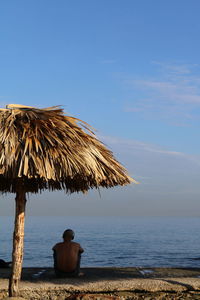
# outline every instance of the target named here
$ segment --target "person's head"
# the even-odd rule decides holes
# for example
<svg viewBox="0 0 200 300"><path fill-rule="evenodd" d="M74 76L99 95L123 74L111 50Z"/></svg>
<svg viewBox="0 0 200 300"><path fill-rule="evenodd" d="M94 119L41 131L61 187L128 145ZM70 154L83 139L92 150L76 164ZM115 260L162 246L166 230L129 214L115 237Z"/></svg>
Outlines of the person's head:
<svg viewBox="0 0 200 300"><path fill-rule="evenodd" d="M64 231L63 235L63 239L66 240L73 240L75 235L74 231L72 229L68 229Z"/></svg>

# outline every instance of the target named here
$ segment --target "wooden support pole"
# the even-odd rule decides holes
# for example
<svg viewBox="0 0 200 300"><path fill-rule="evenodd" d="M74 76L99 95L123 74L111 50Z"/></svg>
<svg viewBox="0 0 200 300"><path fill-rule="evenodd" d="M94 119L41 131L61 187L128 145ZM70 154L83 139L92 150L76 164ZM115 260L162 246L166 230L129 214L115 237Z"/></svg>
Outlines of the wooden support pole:
<svg viewBox="0 0 200 300"><path fill-rule="evenodd" d="M16 205L15 223L14 227L13 240L12 265L12 270L11 275L9 281L9 297L17 297L19 294L19 282L21 278L22 266L23 259L24 241L24 231L25 215L26 197L25 192L22 188L18 187L18 191L16 193L16 199L15 197Z"/></svg>

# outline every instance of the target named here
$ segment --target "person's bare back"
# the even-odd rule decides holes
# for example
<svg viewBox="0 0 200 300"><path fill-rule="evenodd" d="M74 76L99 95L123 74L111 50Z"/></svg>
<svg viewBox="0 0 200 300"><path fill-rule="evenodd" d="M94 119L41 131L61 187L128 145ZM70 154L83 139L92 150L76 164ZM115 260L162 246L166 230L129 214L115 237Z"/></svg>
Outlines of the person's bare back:
<svg viewBox="0 0 200 300"><path fill-rule="evenodd" d="M60 271L67 272L73 272L76 268L78 260L79 253L83 250L80 246L80 244L70 241L64 241L64 242L56 244L53 249L54 250L56 251L57 263L57 267Z"/></svg>
<svg viewBox="0 0 200 300"><path fill-rule="evenodd" d="M80 254L84 251L80 244L72 241L74 237L74 233L70 228L63 233L63 237L64 241L60 243L57 243L53 248L54 254L54 264L55 270L59 276L58 272L59 273L60 272L68 274L70 273L74 273L78 275L80 266Z"/></svg>

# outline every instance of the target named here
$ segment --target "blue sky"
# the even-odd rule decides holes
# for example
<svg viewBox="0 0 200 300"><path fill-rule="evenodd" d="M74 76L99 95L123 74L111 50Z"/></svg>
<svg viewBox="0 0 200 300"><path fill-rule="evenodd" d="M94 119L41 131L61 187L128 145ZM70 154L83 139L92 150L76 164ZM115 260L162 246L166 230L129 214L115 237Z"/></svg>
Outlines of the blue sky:
<svg viewBox="0 0 200 300"><path fill-rule="evenodd" d="M192 181L187 193L190 198L193 190L193 215L199 207L197 201L199 197L198 184L200 153L199 125L200 119L200 40L200 23L199 18L200 4L199 0L171 0L165 1L149 0L83 0L72 1L62 0L56 1L48 0L38 1L13 0L7 1L0 1L0 102L2 106L8 103L18 103L41 107L56 105L62 105L67 113L79 117L97 129L97 133L116 154L132 175L141 182L140 186L124 192L129 198L134 194L145 202L137 213L141 214L148 198L146 193L155 187L151 199L160 199L160 193L157 197L154 193L158 186L162 195L171 190L171 199L180 199L187 182ZM180 195L173 194L173 185L178 188ZM168 177L173 178L173 183L166 184ZM132 149L127 156L126 148ZM160 155L165 155L161 164ZM113 203L111 199L110 206L111 211ZM127 202L127 211L131 204ZM160 165L156 165L156 161L160 161ZM172 209L170 205L165 211ZM146 178L152 178L150 183ZM110 198L116 198L114 193ZM170 164L171 170L166 168ZM177 158L171 161L172 156ZM132 203L135 208L137 203ZM155 164L150 163L155 160Z"/></svg>

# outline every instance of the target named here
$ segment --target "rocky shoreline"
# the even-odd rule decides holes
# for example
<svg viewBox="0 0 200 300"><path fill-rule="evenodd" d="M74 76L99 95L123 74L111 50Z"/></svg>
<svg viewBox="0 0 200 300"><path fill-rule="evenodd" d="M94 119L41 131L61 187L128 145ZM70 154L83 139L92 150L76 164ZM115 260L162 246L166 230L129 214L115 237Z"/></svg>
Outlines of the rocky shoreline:
<svg viewBox="0 0 200 300"><path fill-rule="evenodd" d="M112 268L86 268L82 269L85 275L79 278L73 278L57 279L52 268L23 268L22 279L20 285L20 296L25 299L34 300L45 300L49 299L56 300L62 300L66 299L73 300L99 300L103 299L112 300L147 299L145 300L162 299L200 299L200 268ZM4 299L7 295L8 280L10 271L9 269L0 269L0 299Z"/></svg>

